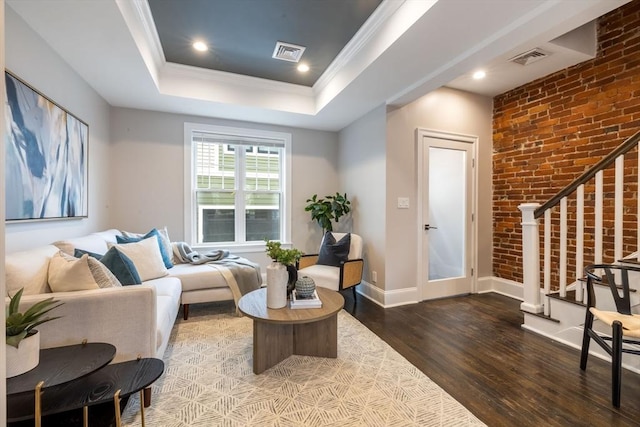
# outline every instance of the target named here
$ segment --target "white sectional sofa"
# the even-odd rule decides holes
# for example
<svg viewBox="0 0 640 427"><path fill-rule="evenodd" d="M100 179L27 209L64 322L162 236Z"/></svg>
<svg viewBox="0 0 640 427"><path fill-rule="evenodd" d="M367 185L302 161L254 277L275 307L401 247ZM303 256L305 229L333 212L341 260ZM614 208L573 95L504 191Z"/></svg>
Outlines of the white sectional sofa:
<svg viewBox="0 0 640 427"><path fill-rule="evenodd" d="M41 336L41 347L46 348L79 343L86 339L90 342L107 342L116 346L115 362L135 359L139 357L153 357L162 358L181 303L185 304L212 301L233 300L233 294L221 272L207 265L178 264L171 268L165 276L144 281L138 285L58 292L51 293L48 281L49 263L54 256L60 256L60 250L73 256L74 248L99 254L107 252L110 243L115 244L117 235L121 235L120 230L113 229L67 240L21 252L7 254L5 263L8 294L12 295L21 288L25 288L20 307L28 307L38 301L52 296L64 303L51 314L61 318L38 326Z"/></svg>

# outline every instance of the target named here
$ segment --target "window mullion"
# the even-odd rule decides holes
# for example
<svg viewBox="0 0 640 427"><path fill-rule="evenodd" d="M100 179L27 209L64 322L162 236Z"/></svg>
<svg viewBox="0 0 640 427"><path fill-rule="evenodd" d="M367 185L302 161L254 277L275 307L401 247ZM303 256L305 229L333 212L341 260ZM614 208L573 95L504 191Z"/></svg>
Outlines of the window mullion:
<svg viewBox="0 0 640 427"><path fill-rule="evenodd" d="M246 242L246 226L245 222L246 214L245 198L246 170L246 150L240 146L236 146L236 172L235 211L235 220L236 242Z"/></svg>

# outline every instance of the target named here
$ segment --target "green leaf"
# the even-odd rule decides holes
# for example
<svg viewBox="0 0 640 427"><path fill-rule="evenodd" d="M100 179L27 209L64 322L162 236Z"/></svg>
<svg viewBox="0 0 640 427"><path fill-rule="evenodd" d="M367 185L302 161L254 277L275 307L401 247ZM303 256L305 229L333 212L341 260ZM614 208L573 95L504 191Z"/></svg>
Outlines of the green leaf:
<svg viewBox="0 0 640 427"><path fill-rule="evenodd" d="M26 337L27 335L27 331L23 331L23 332L17 335L7 336L6 339L6 344L18 348L20 341Z"/></svg>
<svg viewBox="0 0 640 427"><path fill-rule="evenodd" d="M17 313L19 306L21 297L24 290L24 288L21 288L14 296L10 298L9 313L9 315L16 313Z"/></svg>

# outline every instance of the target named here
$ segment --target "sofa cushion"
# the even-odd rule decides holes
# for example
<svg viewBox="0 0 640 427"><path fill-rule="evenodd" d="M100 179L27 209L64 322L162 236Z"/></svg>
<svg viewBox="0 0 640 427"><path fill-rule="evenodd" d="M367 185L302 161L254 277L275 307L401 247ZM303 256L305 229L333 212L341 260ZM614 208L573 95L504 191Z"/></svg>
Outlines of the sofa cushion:
<svg viewBox="0 0 640 427"><path fill-rule="evenodd" d="M62 292L98 289L99 287L94 278L89 267L88 260L89 256L85 254L80 258L76 258L59 252L52 257L49 263L48 278L48 282L50 287L53 292Z"/></svg>
<svg viewBox="0 0 640 427"><path fill-rule="evenodd" d="M112 244L112 246L129 257L135 266L142 281L153 279L167 275L167 270L162 259L160 251L157 237L140 240L139 242L119 244Z"/></svg>
<svg viewBox="0 0 640 427"><path fill-rule="evenodd" d="M339 267L329 266L317 264L298 270L298 276L300 277L306 275L310 276L314 279L316 286L338 291L340 269Z"/></svg>
<svg viewBox="0 0 640 427"><path fill-rule="evenodd" d="M105 255L100 258L100 262L106 266L114 275L122 285L132 285L141 284L140 276L131 259L114 247L109 249Z"/></svg>
<svg viewBox="0 0 640 427"><path fill-rule="evenodd" d="M167 296L157 296L156 315L156 333L157 337L156 341L157 349L166 341L167 341L172 329L175 319L176 311L173 305L177 305L174 298Z"/></svg>
<svg viewBox="0 0 640 427"><path fill-rule="evenodd" d="M182 292L180 279L169 276L165 276L165 277L154 279L144 282L145 285L149 285L154 287L158 296L168 296L177 301L179 301Z"/></svg>
<svg viewBox="0 0 640 427"><path fill-rule="evenodd" d="M333 234L329 231L327 231L322 242L318 257L317 264L340 267L341 263L347 261L348 259L351 242L351 236L349 232L338 241L337 242Z"/></svg>
<svg viewBox="0 0 640 427"><path fill-rule="evenodd" d="M228 286L224 276L217 269L210 265L203 264L199 265L185 264L176 264L169 272L169 276L179 278L182 284L182 291L185 292L194 290L215 288Z"/></svg>
<svg viewBox="0 0 640 427"><path fill-rule="evenodd" d="M6 288L9 295L13 296L19 289L24 288L23 295L32 295L50 292L48 284L48 271L49 261L59 250L55 245L47 245L29 250L7 254L5 258Z"/></svg>
<svg viewBox="0 0 640 427"><path fill-rule="evenodd" d="M158 230L154 228L146 234L142 236L116 236L117 243L129 243L138 242L141 240L150 238L152 239L156 239L162 258L164 264L167 269L173 267L172 258L172 249L170 243L167 244L163 238Z"/></svg>

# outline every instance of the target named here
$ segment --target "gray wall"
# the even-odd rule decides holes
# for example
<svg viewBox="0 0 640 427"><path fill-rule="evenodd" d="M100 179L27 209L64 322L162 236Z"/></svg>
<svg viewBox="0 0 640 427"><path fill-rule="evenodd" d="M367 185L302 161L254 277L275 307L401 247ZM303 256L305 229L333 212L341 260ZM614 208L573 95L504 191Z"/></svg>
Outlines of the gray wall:
<svg viewBox="0 0 640 427"><path fill-rule="evenodd" d="M491 256L492 240L492 184L491 180L492 134L492 99L486 97L446 88L441 88L399 109L390 110L387 115L387 170L386 195L388 202L386 208L386 291L420 285L420 281L416 276L416 265L421 260L416 259L418 240L416 195L417 183L417 172L415 130L419 128L477 136L479 140L477 164L478 172L478 207L477 218L478 240L478 277L492 276ZM398 197L410 197L410 209L398 209L395 204Z"/></svg>
<svg viewBox="0 0 640 427"><path fill-rule="evenodd" d="M384 290L385 264L385 229L386 217L385 213L386 169L386 107L382 105L367 114L341 131L340 138L339 162L342 192L346 192L352 204L350 231L363 236L365 265L364 280ZM377 282L373 282L370 271L377 271Z"/></svg>
<svg viewBox="0 0 640 427"><path fill-rule="evenodd" d="M109 146L109 105L35 33L8 5L5 9L5 54L6 68L48 97L78 117L89 125L89 218L80 220L49 221L17 224L7 224L5 232L6 250L10 252L49 243L62 238L78 236L107 227L110 223L109 207L107 203L110 183Z"/></svg>
<svg viewBox="0 0 640 427"><path fill-rule="evenodd" d="M315 193L323 194L335 192L339 185L337 168L338 148L338 135L334 132L317 131L201 117L119 108L113 108L111 112L111 125L112 145L110 153L114 171L110 178L111 182L110 204L112 208L112 225L122 229L144 231L153 226L167 226L172 240L177 241L184 240L184 165L183 158L184 136L184 122L191 122L234 127L254 128L292 133L292 241L294 246L308 253L317 252L321 236L321 230L304 210L305 200Z"/></svg>

